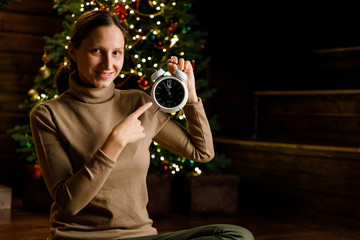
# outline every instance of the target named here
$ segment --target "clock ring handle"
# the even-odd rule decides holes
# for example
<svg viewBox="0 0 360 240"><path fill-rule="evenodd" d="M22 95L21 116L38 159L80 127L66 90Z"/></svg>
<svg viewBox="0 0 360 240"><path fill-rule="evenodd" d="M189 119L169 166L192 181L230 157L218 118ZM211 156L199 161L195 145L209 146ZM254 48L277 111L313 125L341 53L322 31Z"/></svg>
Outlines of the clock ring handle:
<svg viewBox="0 0 360 240"><path fill-rule="evenodd" d="M155 71L151 76L151 80L154 82L160 77L165 74L165 71L162 69L163 65L168 64L173 64L177 65L178 69L173 72L174 75L180 79L184 81L188 80L187 79L187 75L182 71L177 63L168 62L164 62L160 64L159 70Z"/></svg>

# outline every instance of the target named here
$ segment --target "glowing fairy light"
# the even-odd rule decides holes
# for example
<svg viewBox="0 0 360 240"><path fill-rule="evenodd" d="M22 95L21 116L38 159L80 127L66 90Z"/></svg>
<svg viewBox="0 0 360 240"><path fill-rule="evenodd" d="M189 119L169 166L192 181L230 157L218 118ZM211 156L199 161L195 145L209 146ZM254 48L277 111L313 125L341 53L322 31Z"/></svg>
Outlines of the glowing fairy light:
<svg viewBox="0 0 360 240"><path fill-rule="evenodd" d="M195 167L195 169L194 169L196 173L200 175L202 172L199 167Z"/></svg>
<svg viewBox="0 0 360 240"><path fill-rule="evenodd" d="M175 36L171 39L171 42L170 47L173 47L179 40L178 36L177 35L173 35Z"/></svg>

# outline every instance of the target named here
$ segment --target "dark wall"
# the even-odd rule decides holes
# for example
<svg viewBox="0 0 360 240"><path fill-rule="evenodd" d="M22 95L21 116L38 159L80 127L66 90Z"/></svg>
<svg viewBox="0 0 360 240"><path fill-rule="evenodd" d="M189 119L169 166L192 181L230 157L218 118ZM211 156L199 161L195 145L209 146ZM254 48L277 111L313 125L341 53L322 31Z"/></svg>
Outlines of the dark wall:
<svg viewBox="0 0 360 240"><path fill-rule="evenodd" d="M210 55L212 59L208 77L217 91L209 108L213 114L218 114L219 122L223 129L215 135L224 137L239 138L252 136L253 107L254 99L251 93L256 90L302 90L325 89L349 89L360 88L360 81L355 80L360 76L359 49L353 47L360 45L360 17L356 1L249 1L233 2L229 1L212 3L205 0L199 0L194 2L194 9L203 28L209 33L206 48L206 54ZM320 50L345 48L334 53Z"/></svg>
<svg viewBox="0 0 360 240"><path fill-rule="evenodd" d="M52 8L53 2L46 0L23 0L20 2L13 2L4 10L0 11L0 183L14 187L14 192L18 194L26 175L26 167L25 160L19 160L16 151L16 145L9 134L6 133L8 129L12 128L16 125L23 124L28 122L28 110L24 109L19 109L18 106L27 97L27 93L33 84L33 80L42 64L43 49L45 42L43 35L51 36L55 33L61 31L61 19L57 18L53 12Z"/></svg>
<svg viewBox="0 0 360 240"><path fill-rule="evenodd" d="M360 214L353 209L359 209L360 197L357 192L359 181L357 174L359 168L360 124L360 78L360 15L355 1L218 1L212 4L204 0L196 1L202 25L209 33L207 52L212 58L208 76L212 85L218 90L207 109L213 114L217 114L222 129L215 134L218 150L232 159L231 167L227 169L230 173L238 174L240 179L239 193L243 196L238 204L242 211L280 217L285 220L286 217L307 218L308 223L328 225L331 229L351 228L358 231L360 224ZM252 138L255 115L255 103L257 103L257 138ZM203 7L207 11L200 11Z"/></svg>

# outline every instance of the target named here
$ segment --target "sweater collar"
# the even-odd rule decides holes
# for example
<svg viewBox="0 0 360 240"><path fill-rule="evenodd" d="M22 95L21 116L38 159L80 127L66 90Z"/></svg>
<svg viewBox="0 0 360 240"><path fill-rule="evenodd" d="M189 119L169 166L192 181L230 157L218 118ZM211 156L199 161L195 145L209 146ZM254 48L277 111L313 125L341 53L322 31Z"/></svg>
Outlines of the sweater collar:
<svg viewBox="0 0 360 240"><path fill-rule="evenodd" d="M75 98L83 102L88 103L94 104L95 103L101 103L111 99L114 96L115 92L115 86L113 82L109 87L105 88L93 88L82 85L78 79L76 72L74 72L70 75L69 82L69 88L68 92Z"/></svg>

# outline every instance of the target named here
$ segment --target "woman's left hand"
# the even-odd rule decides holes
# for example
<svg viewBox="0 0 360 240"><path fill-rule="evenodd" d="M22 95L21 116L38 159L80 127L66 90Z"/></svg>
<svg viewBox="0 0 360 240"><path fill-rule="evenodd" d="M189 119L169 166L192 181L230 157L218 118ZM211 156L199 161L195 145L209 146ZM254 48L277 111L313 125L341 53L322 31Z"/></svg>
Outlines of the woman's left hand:
<svg viewBox="0 0 360 240"><path fill-rule="evenodd" d="M195 80L193 68L191 62L182 58L178 59L175 55L168 60L168 63L174 63L172 64L168 64L168 70L173 73L174 71L178 69L178 68L176 64L178 64L179 68L187 75L187 79L186 84L188 89L189 95L188 102L189 104L198 102L198 99L195 86Z"/></svg>

